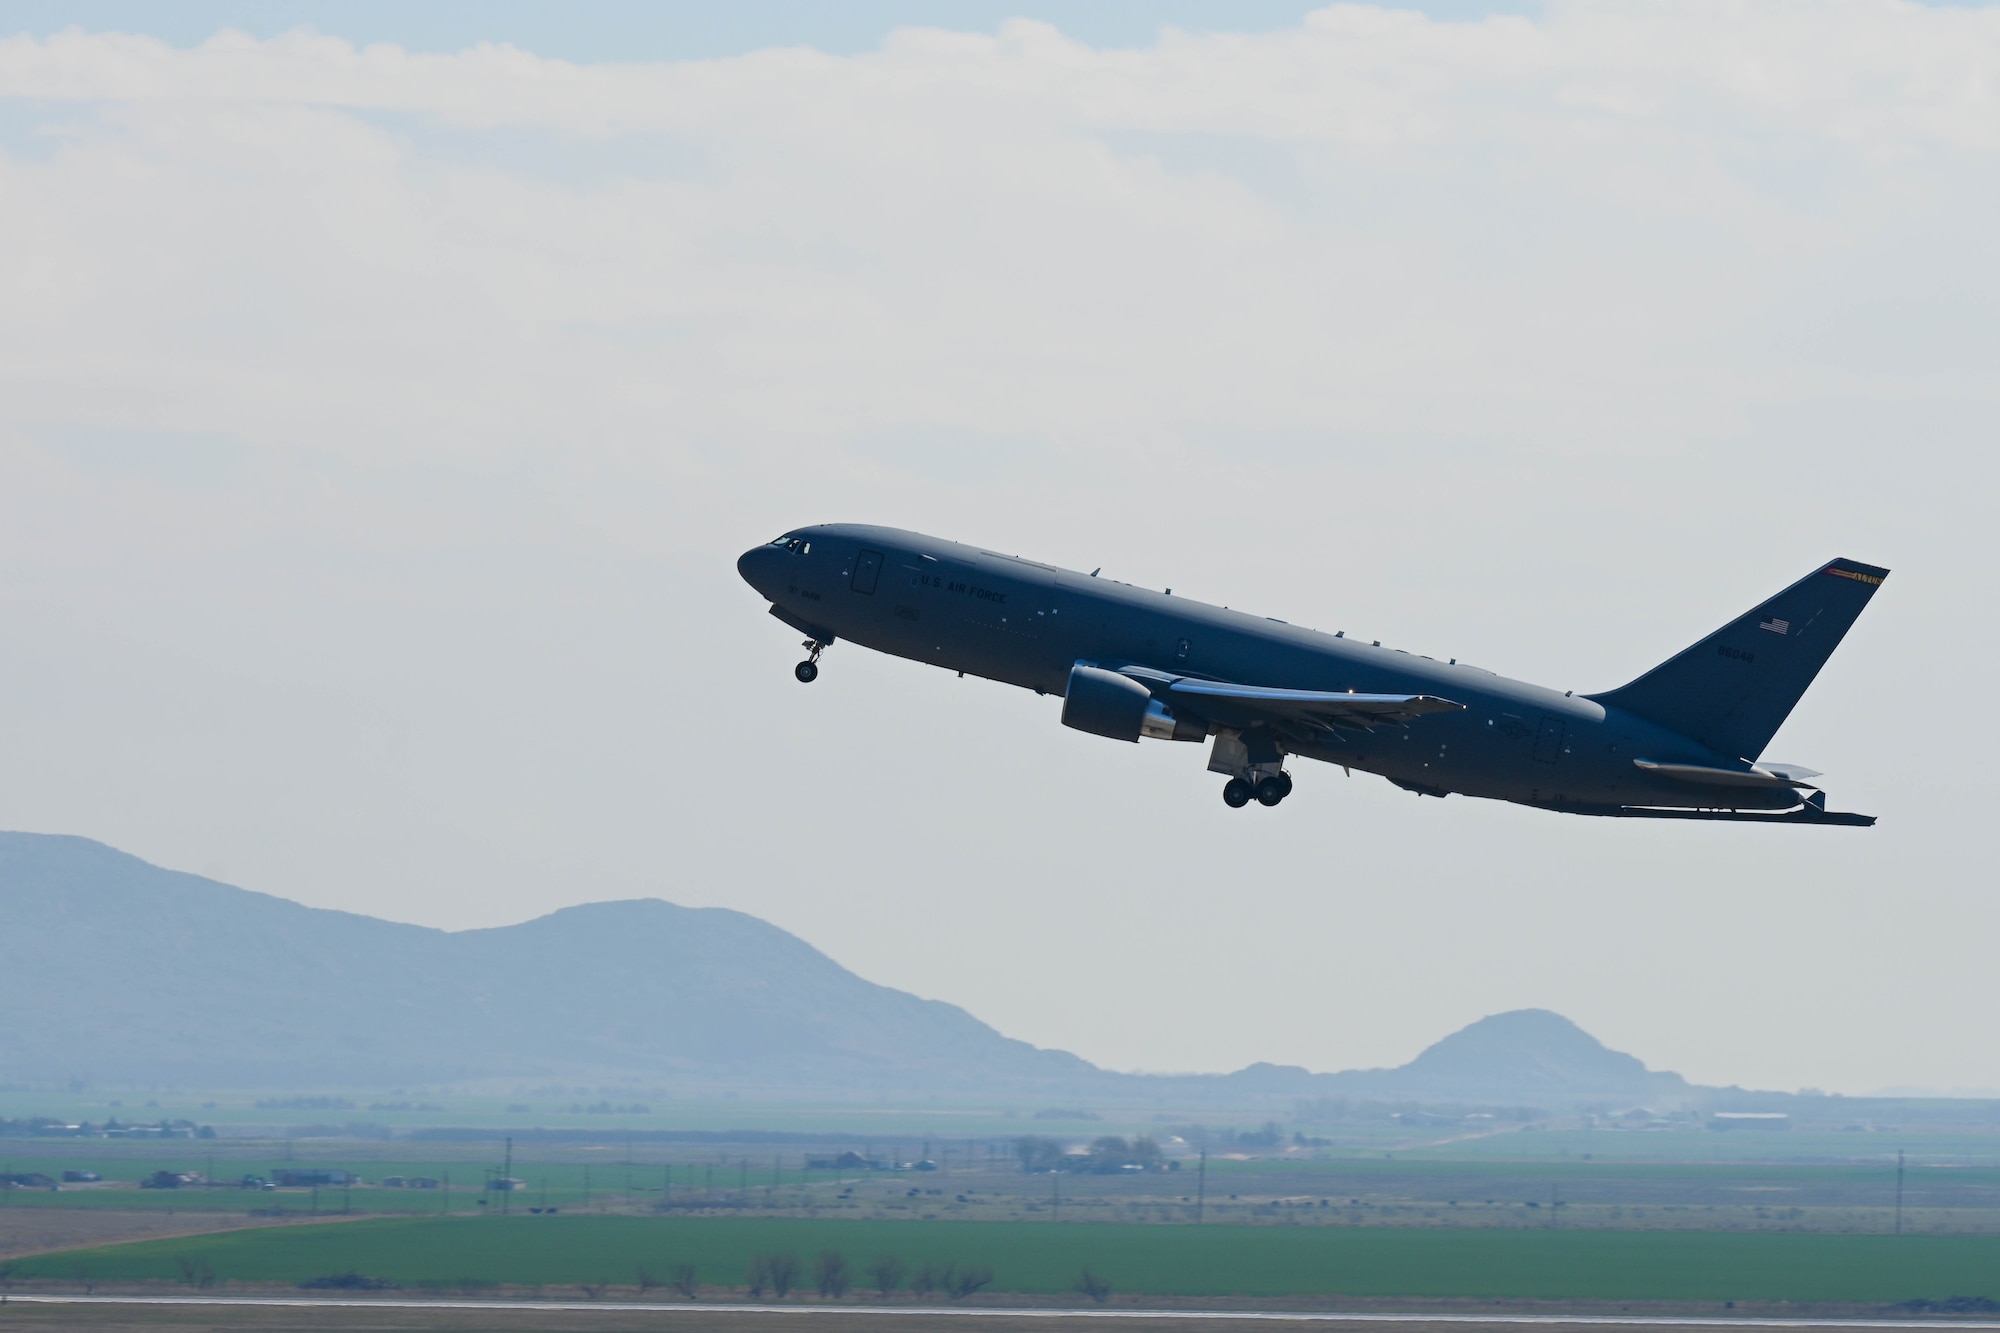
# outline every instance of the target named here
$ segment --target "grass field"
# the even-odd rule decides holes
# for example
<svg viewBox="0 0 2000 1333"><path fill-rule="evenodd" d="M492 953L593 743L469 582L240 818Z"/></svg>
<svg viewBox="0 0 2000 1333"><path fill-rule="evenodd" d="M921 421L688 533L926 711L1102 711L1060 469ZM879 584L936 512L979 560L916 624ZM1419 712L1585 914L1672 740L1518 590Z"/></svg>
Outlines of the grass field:
<svg viewBox="0 0 2000 1333"><path fill-rule="evenodd" d="M1885 1304L1921 1297L2000 1294L2000 1238L1965 1236L1849 1236L1742 1233L1264 1227L1159 1227L1087 1224L866 1222L775 1218L490 1217L369 1220L137 1243L17 1261L13 1279L182 1280L186 1266L206 1265L219 1282L285 1283L352 1270L411 1286L634 1284L642 1267L664 1276L675 1263L694 1263L705 1285L737 1288L753 1255L790 1251L809 1274L821 1251L839 1250L857 1272L878 1254L893 1254L912 1266L928 1261L989 1266L995 1292L1060 1293L1072 1290L1085 1264L1127 1295L1284 1297L1317 1296L1850 1303Z"/></svg>

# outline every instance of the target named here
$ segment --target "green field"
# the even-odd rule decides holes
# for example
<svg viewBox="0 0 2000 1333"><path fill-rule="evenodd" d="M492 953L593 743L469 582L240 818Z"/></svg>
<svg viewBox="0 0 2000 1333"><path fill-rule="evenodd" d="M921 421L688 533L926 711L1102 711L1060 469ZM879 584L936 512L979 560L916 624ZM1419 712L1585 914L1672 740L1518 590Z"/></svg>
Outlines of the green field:
<svg viewBox="0 0 2000 1333"><path fill-rule="evenodd" d="M2000 1294L2000 1237L1528 1230L1418 1230L1298 1227L1158 1227L1086 1224L866 1222L772 1218L490 1217L368 1220L139 1243L17 1261L13 1279L182 1280L185 1266L205 1265L219 1282L285 1283L352 1270L411 1286L633 1284L641 1267L663 1275L676 1263L694 1263L706 1285L735 1288L754 1254L795 1252L808 1273L822 1250L840 1250L858 1271L879 1254L894 1254L912 1266L927 1261L983 1265L995 1270L994 1292L1060 1294L1071 1290L1085 1264L1127 1295L1282 1297L1320 1296L1886 1304L1921 1297Z"/></svg>

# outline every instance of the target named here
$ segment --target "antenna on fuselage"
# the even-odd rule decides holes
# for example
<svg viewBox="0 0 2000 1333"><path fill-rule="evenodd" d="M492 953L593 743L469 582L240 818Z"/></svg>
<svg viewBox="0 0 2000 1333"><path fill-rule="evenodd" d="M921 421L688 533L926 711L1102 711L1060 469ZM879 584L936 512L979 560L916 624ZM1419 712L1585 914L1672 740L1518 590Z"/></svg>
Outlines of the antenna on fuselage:
<svg viewBox="0 0 2000 1333"><path fill-rule="evenodd" d="M1093 570L1090 577L1096 578L1100 572L1102 567Z"/></svg>

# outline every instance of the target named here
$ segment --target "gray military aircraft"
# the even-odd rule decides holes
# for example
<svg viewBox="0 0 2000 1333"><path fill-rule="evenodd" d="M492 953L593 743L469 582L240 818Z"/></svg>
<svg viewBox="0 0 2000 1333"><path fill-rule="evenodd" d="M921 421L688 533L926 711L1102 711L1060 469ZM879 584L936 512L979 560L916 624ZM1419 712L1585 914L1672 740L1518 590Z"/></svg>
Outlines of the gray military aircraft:
<svg viewBox="0 0 2000 1333"><path fill-rule="evenodd" d="M1421 796L1465 794L1576 814L1871 826L1873 816L1829 811L1811 768L1760 760L1763 750L1889 571L1837 558L1620 689L1583 697L1505 678L1479 668L1304 629L1283 622L901 530L833 523L799 529L742 555L737 568L778 620L807 637L796 679L814 681L822 651L840 638L898 656L1063 697L1062 723L1112 740L1212 741L1207 769L1226 776L1222 797L1231 807L1279 805L1293 789L1285 758L1296 755L1371 772Z"/></svg>

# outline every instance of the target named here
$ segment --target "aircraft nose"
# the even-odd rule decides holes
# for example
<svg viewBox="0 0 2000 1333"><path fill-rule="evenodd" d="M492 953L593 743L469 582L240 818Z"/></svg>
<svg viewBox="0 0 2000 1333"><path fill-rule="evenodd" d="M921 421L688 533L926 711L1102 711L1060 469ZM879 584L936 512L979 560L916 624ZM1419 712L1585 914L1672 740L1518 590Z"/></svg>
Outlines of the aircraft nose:
<svg viewBox="0 0 2000 1333"><path fill-rule="evenodd" d="M769 599L773 558L785 556L785 552L769 546L762 546L749 549L740 556L737 565L739 575L754 589Z"/></svg>

